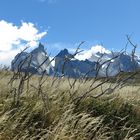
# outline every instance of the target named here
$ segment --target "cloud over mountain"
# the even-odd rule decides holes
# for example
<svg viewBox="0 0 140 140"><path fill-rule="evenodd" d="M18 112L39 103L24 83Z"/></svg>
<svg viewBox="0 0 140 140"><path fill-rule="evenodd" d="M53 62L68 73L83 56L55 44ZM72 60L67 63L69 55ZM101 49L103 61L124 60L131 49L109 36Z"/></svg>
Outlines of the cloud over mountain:
<svg viewBox="0 0 140 140"><path fill-rule="evenodd" d="M0 20L0 64L4 64L9 65L14 56L19 52L26 46L31 46L29 47L33 48L38 45L39 40L44 36L48 33L46 31L42 32L39 32L39 31L35 26L33 23L27 22L21 22L21 25L19 26L15 25L4 20Z"/></svg>
<svg viewBox="0 0 140 140"><path fill-rule="evenodd" d="M104 46L98 45L94 45L96 46L92 46L91 49L87 50L82 53L76 55L76 58L80 60L90 59L92 56L99 52L100 53L109 53L111 52L103 47Z"/></svg>

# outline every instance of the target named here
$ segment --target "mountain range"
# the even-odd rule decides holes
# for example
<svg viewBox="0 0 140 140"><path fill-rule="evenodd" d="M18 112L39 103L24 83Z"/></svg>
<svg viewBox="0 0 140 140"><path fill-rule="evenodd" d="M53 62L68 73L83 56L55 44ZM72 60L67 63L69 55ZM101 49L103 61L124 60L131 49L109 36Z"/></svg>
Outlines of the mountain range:
<svg viewBox="0 0 140 140"><path fill-rule="evenodd" d="M14 59L13 59L11 63L11 67L12 71L18 71L29 72L35 74L41 74L45 72L46 74L50 75L61 76L65 76L74 78L85 77L93 77L97 76L102 77L111 76L115 76L120 72L132 72L140 68L140 60L138 56L132 57L132 55L122 52L123 53L117 52L106 51L105 52L105 48L102 48L103 51L97 51L99 50L94 51L94 47L92 53L90 53L90 56L87 52L87 58L85 57L82 61L80 58L81 54L74 55L70 53L67 49L61 50L54 58L55 63L53 67L52 62L46 52L43 45L40 42L39 46L30 52L22 52L16 55Z"/></svg>

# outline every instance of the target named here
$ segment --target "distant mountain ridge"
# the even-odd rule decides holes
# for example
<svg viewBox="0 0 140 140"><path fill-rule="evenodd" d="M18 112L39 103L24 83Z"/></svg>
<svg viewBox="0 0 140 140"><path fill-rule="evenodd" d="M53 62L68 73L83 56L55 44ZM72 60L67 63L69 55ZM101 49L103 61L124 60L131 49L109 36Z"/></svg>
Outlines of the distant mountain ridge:
<svg viewBox="0 0 140 140"><path fill-rule="evenodd" d="M85 77L91 77L100 76L98 77L114 76L118 74L120 72L132 72L140 68L140 61L139 57L134 58L130 55L129 54L121 53L116 52L112 53L110 51L106 51L105 48L101 48L105 51L104 52L96 51L92 51L95 52L91 54L84 60L79 60L78 57L73 55L74 54L69 53L67 49L61 50L55 57L54 62L55 60L55 65L53 66L52 67L51 62L48 56L47 57L47 53L44 48L44 47L40 42L39 46L29 53L25 52L22 52L16 55L14 59L12 60L11 64L11 68L14 72L14 70L18 70L35 74L41 74L44 72L49 75L61 76L65 76L74 78Z"/></svg>
<svg viewBox="0 0 140 140"><path fill-rule="evenodd" d="M78 78L78 77L86 75L88 77L95 77L96 73L95 66L96 68L96 62L92 62L88 60L83 60L85 61L81 60L81 61L77 59L75 59L73 55L69 53L67 49L63 49L65 50L61 50L55 58L55 63L54 70L60 75L64 75L69 77Z"/></svg>

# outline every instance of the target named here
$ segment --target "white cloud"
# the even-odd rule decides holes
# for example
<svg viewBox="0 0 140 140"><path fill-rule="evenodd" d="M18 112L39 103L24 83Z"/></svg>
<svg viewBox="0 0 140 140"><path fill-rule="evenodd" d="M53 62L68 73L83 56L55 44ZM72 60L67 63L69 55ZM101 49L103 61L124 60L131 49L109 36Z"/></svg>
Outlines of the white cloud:
<svg viewBox="0 0 140 140"><path fill-rule="evenodd" d="M20 26L17 26L12 23L6 22L8 21L0 20L0 64L4 64L9 65L11 61L17 53L21 51L25 46L30 46L32 48L36 47L40 39L48 33L45 31L40 33L38 29L37 29L33 23L22 22Z"/></svg>
<svg viewBox="0 0 140 140"><path fill-rule="evenodd" d="M90 59L93 55L94 54L98 53L96 52L105 53L110 53L110 51L105 49L104 47L100 45L95 45L97 46L92 46L90 50L87 50L80 54L78 54L74 57L77 59L81 60Z"/></svg>

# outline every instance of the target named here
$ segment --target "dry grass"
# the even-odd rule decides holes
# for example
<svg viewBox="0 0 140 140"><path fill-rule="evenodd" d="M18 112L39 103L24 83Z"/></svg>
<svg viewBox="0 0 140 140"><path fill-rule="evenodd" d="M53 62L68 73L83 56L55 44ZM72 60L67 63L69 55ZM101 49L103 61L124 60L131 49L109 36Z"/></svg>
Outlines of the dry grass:
<svg viewBox="0 0 140 140"><path fill-rule="evenodd" d="M4 71L5 72L0 72L0 140L140 140L140 107L139 109L140 101L140 93L138 84L135 86L126 86L120 89L119 90L119 86L114 92L106 94L96 99L92 98L101 93L101 91L108 88L110 84L106 83L101 87L97 88L90 93L77 104L76 99L84 95L91 87L92 79L85 82L82 80L77 80L76 84L74 79L61 78L57 78L49 77L44 76L42 81L45 80L44 84L41 87L41 92L39 89L39 84L40 76L34 76L29 80L29 89L26 80L23 91L20 96L19 105L15 104L16 92L19 86L19 79L15 80L12 86L8 83L12 75L12 73ZM92 86L98 85L102 81L98 80Z"/></svg>

